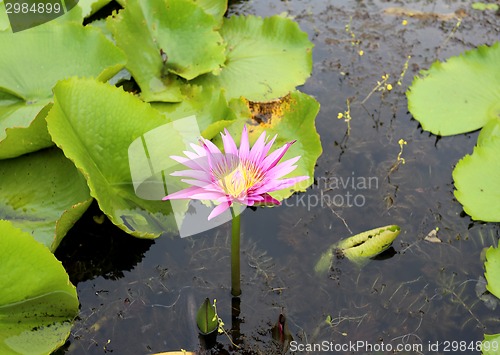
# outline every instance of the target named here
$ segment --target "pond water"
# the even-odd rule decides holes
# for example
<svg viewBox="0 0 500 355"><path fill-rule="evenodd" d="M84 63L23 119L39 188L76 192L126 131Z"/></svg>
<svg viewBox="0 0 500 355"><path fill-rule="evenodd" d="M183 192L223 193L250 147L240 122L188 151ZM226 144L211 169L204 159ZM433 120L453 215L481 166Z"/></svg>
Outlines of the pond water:
<svg viewBox="0 0 500 355"><path fill-rule="evenodd" d="M491 44L499 39L500 21L496 13L471 10L471 1L398 1L255 0L231 3L229 13L265 15L285 13L294 18L315 44L313 75L300 90L315 97L322 105L316 123L324 147L315 172L316 183L305 193L293 196L280 207L247 210L242 216L242 297L232 300L230 293L230 223L184 240L174 235L166 235L154 241L133 239L113 226L109 221L99 224L100 211L94 205L71 231L57 251L78 291L81 309L68 342L57 354L148 354L182 349L201 352L194 317L196 310L206 297L217 299L218 312L235 344L220 334L211 353L280 354L279 349L272 342L271 329L282 312L286 316L288 328L297 344L338 344L351 344L361 341L364 345L356 349L343 347L338 353L369 353L369 344L376 354L394 353L398 344L408 345L400 354L445 353L446 342L461 341L468 345L483 339L483 334L500 333L500 315L476 296L476 287L484 272L480 255L483 248L498 243L500 224L474 222L465 214L453 194L452 170L458 160L473 149L478 133L439 138L423 131L408 112L405 92L416 74L437 59L442 60L482 44ZM315 275L314 265L329 246L342 238L388 224L398 224L402 231L390 250L361 268L341 259L336 260L327 275ZM399 139L407 141L401 156L407 162L391 170L400 150ZM373 90L387 73L393 90ZM350 131L347 136L347 122L336 117L347 110L346 100L350 102ZM441 243L432 243L424 239L435 227ZM308 353L307 349L290 349L292 353ZM461 20L451 15L456 11L463 16Z"/></svg>

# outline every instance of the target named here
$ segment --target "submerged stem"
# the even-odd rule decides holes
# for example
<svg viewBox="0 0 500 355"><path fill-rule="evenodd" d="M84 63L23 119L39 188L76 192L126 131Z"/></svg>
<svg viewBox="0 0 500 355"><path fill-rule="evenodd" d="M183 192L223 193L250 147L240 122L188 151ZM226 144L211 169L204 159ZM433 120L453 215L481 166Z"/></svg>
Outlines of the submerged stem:
<svg viewBox="0 0 500 355"><path fill-rule="evenodd" d="M232 229L231 252L231 294L234 296L241 296L240 277L240 216L235 209L240 206L231 206L232 222Z"/></svg>

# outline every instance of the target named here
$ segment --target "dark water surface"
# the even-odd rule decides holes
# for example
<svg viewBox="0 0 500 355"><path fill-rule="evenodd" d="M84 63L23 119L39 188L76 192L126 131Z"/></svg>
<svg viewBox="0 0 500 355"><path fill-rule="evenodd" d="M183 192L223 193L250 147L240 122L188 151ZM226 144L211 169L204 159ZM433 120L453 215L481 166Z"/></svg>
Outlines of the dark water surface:
<svg viewBox="0 0 500 355"><path fill-rule="evenodd" d="M483 334L500 333L500 316L477 297L475 288L484 271L480 256L482 248L498 243L500 224L472 222L453 195L452 170L457 161L472 151L478 132L440 139L423 131L407 110L405 91L419 70L427 68L436 59L442 60L482 44L491 44L500 38L500 17L494 13L474 11L470 7L471 1L299 1L239 1L231 6L230 13L253 14L268 16L285 12L296 20L315 44L313 75L301 90L316 97L322 106L316 122L324 150L315 172L317 183L304 194L292 196L281 208L246 210L242 217L242 291L239 315L231 314L229 224L185 240L175 236L148 241L131 238L107 222L99 226L92 218L100 212L95 206L72 230L56 253L67 268L78 290L82 311L61 354L146 354L183 349L198 352L199 344L193 314L206 297L216 298L219 314L240 349L236 349L223 334L212 353L279 354L271 339L271 329L281 312L286 315L293 338L300 344L351 344L360 341L370 344L403 344L424 346L399 353L416 354L444 353L445 342L462 341L468 345L483 339ZM345 260L338 260L326 276L315 275L314 265L322 253L333 243L350 235L388 224L398 224L402 231L389 252L360 269ZM336 118L350 98L351 134L346 136L347 123ZM402 156L407 162L389 174L399 152L399 138L407 141ZM394 89L371 92L386 73ZM436 227L442 243L430 243L423 238ZM464 9L466 14L461 21L443 16ZM412 56L401 85L396 85L408 56ZM408 9L425 12L410 18ZM439 352L431 351L428 346L439 342ZM400 6L406 11L401 12L387 9ZM369 353L362 346L356 354ZM387 347L375 353L391 353Z"/></svg>

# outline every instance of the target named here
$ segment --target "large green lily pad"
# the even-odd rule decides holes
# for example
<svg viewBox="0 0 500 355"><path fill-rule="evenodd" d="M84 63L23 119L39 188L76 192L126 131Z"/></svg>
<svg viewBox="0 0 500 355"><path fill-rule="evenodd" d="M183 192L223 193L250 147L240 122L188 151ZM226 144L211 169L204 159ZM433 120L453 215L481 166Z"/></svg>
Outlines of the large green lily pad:
<svg viewBox="0 0 500 355"><path fill-rule="evenodd" d="M181 89L184 84L177 76L190 80L202 74L218 70L225 60L223 40L216 29L219 21L204 11L202 7L190 0L157 0L145 1L131 0L126 2L126 8L115 17L110 19L108 23L112 30L118 46L124 50L128 58L127 67L141 88L143 99L147 101L160 101L175 102L182 101L183 95Z"/></svg>
<svg viewBox="0 0 500 355"><path fill-rule="evenodd" d="M73 79L58 82L54 89L55 99L54 107L47 117L49 131L54 141L74 163L86 178L92 196L95 197L101 209L115 225L134 236L144 238L154 238L166 231L172 230L175 224L169 203L160 201L168 192L164 189L162 194L148 198L140 197L136 190L141 182L132 178L132 173L140 175L157 173L160 190L163 178L162 171L151 169L151 166L164 166L160 163L151 162L152 157L168 160L169 153L180 154L184 146L182 137L172 130L163 132L160 141L156 136L151 139L147 133L170 122L167 118L133 95L113 86L88 79ZM135 150L129 155L130 146L137 143L142 146L140 150Z"/></svg>
<svg viewBox="0 0 500 355"><path fill-rule="evenodd" d="M46 247L36 241L28 234L14 227L7 221L0 221L0 282L1 286L0 291L0 354L49 354L63 344L69 335L73 318L77 315L79 306L76 289L70 282L67 274L61 264Z"/></svg>
<svg viewBox="0 0 500 355"><path fill-rule="evenodd" d="M15 34L0 32L0 110L0 142L8 136L19 134L18 130L28 130L22 133L25 138L30 136L34 139L26 139L24 146L15 139L11 139L12 144L3 144L0 151L0 158L8 158L43 148L52 144L46 130L42 125L34 123L35 118L46 105L52 101L52 88L58 80L73 76L95 77L101 80L107 80L115 74L123 67L125 60L123 53L101 34L99 30L74 23L55 24L50 27L50 23Z"/></svg>
<svg viewBox="0 0 500 355"><path fill-rule="evenodd" d="M283 96L305 82L312 70L312 51L313 45L308 39L307 33L301 31L297 23L287 18L276 16L265 18L253 16L233 16L225 19L220 31L227 45L226 53L227 59L220 74L207 74L193 81L197 84L219 86L225 89L228 99L243 97L255 101L263 101L277 98Z"/></svg>
<svg viewBox="0 0 500 355"><path fill-rule="evenodd" d="M194 87L181 103L153 103L152 106L166 116L173 120L178 119L192 115L196 115L197 124L200 131L201 135L207 139L211 139L222 131L226 127L232 124L237 117L235 113L229 105L225 97L224 92L221 88L199 87Z"/></svg>
<svg viewBox="0 0 500 355"><path fill-rule="evenodd" d="M407 93L409 110L420 123L424 129L438 135L444 136L463 133L478 129L494 118L500 118L500 48L500 41L491 46L481 46L474 50L468 51L458 56L450 58L444 63L436 62L426 71L422 71L420 77L416 77Z"/></svg>
<svg viewBox="0 0 500 355"><path fill-rule="evenodd" d="M490 222L500 222L500 189L500 160L497 158L500 151L500 119L491 120L483 129L478 138L478 143L474 150L472 155L468 155L459 161L453 172L453 177L456 190L454 193L459 202L463 205L464 211L474 219Z"/></svg>
<svg viewBox="0 0 500 355"><path fill-rule="evenodd" d="M75 167L62 153L59 149L52 148L16 158L0 161L0 219L11 221L14 226L30 234L38 241L48 247L51 251L55 250L66 233L88 208L92 200L85 180Z"/></svg>

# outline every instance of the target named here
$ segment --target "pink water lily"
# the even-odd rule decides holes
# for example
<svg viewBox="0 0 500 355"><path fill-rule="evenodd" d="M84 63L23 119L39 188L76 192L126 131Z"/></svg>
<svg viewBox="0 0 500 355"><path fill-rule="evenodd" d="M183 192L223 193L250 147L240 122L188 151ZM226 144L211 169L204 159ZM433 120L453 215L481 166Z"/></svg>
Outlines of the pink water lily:
<svg viewBox="0 0 500 355"><path fill-rule="evenodd" d="M194 152L184 151L186 157L174 156L170 158L191 169L174 172L170 175L185 177L182 181L193 186L165 196L162 200L180 199L213 200L217 205L208 216L209 220L229 209L234 203L238 203L249 206L265 204L279 205L280 202L268 193L289 187L310 177L306 176L279 179L296 169L295 163L299 160L300 156L295 157L280 163L278 163L295 141L290 142L268 155L276 136L268 141L264 131L250 150L246 125L242 132L239 150L227 129L221 134L224 148L223 154L217 146L207 139L200 138L200 145L190 144Z"/></svg>

